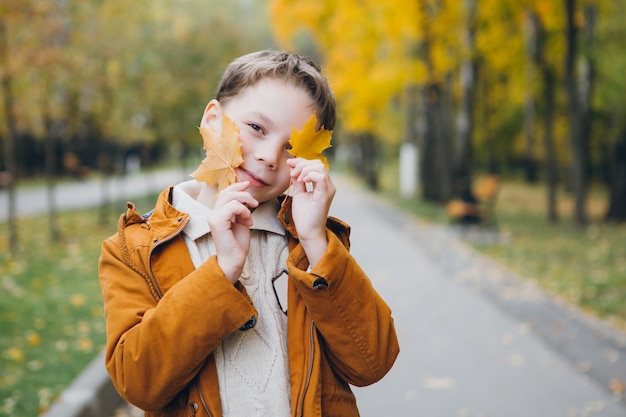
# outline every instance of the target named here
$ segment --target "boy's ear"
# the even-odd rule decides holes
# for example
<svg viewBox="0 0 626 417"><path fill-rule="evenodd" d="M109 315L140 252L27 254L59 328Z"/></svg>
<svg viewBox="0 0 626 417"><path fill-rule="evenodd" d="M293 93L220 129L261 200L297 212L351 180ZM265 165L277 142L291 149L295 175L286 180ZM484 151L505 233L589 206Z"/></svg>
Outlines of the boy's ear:
<svg viewBox="0 0 626 417"><path fill-rule="evenodd" d="M207 105L204 112L201 122L200 127L205 128L209 128L214 130L219 133L221 130L222 110L220 104L217 100L213 99Z"/></svg>

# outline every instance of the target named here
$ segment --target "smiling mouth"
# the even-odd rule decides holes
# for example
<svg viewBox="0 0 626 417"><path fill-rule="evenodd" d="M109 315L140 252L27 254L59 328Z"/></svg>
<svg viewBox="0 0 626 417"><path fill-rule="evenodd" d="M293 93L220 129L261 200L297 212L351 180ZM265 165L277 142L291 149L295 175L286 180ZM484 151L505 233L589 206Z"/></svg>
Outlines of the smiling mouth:
<svg viewBox="0 0 626 417"><path fill-rule="evenodd" d="M240 167L239 168L244 175L243 174L244 179L250 181L251 185L254 186L266 186L270 185L268 184L264 181L248 171Z"/></svg>

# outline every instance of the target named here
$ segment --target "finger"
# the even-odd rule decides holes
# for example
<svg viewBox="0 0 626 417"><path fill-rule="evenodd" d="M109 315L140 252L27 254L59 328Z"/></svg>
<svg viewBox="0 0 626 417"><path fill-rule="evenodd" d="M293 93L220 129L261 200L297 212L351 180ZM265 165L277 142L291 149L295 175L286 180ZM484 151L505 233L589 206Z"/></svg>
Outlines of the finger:
<svg viewBox="0 0 626 417"><path fill-rule="evenodd" d="M293 183L302 183L306 185L307 191L313 191L313 189L318 189L323 191L332 190L334 186L330 177L327 170L323 168L321 171L318 167L312 166L314 167L306 167L303 171Z"/></svg>
<svg viewBox="0 0 626 417"><path fill-rule="evenodd" d="M240 224L246 226L252 226L252 214L250 209L245 205L237 201L231 201L226 208L231 214L230 218L230 222Z"/></svg>
<svg viewBox="0 0 626 417"><path fill-rule="evenodd" d="M298 182L320 184L327 181L325 180L329 177L325 173L321 173L318 171L313 170L309 171L310 170L304 170L300 175L297 180Z"/></svg>
<svg viewBox="0 0 626 417"><path fill-rule="evenodd" d="M240 182L236 182L223 189L222 192L237 191L244 191L249 188L251 182L247 181L242 181Z"/></svg>
<svg viewBox="0 0 626 417"><path fill-rule="evenodd" d="M328 171L322 162L318 160L306 160L299 158L300 159L292 168L290 172L292 179L298 181L302 181L305 176L312 172L318 172L327 175Z"/></svg>
<svg viewBox="0 0 626 417"><path fill-rule="evenodd" d="M227 230L232 228L233 223L240 224L248 227L252 226L252 218L250 209L239 201L233 200L228 202L218 209L214 210L209 219L209 225L212 230Z"/></svg>
<svg viewBox="0 0 626 417"><path fill-rule="evenodd" d="M245 181L247 182L242 183L238 183L230 186L221 191L216 202L215 209L218 209L223 206L227 204L231 201L237 201L246 206L252 208L257 207L259 203L250 193L246 191L249 187L249 182Z"/></svg>
<svg viewBox="0 0 626 417"><path fill-rule="evenodd" d="M320 160L316 159L312 159L310 160L299 157L297 158L292 158L287 160L287 164L289 165L291 169L299 172L302 169L307 166L314 165L319 165L323 166L323 164Z"/></svg>
<svg viewBox="0 0 626 417"><path fill-rule="evenodd" d="M251 209L255 208L260 204L252 195L247 192L230 192L223 196L216 204L215 209L218 209L234 201L239 203Z"/></svg>

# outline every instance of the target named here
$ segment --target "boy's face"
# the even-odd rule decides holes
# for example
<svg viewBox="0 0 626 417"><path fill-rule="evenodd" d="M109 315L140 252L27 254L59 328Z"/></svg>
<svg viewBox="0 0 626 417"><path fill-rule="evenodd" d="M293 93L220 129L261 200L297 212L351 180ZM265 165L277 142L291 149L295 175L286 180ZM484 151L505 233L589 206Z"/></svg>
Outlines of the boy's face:
<svg viewBox="0 0 626 417"><path fill-rule="evenodd" d="M292 156L288 152L291 133L293 128L301 129L315 110L312 101L304 90L278 80L265 79L253 86L245 89L238 95L229 99L222 106L216 101L210 102L203 118L204 124L221 120L220 110L237 123L240 133L244 163L236 169L239 180L251 182L248 190L257 201L264 202L281 195L289 186L290 180L289 168L285 161ZM217 113L214 117L211 112Z"/></svg>

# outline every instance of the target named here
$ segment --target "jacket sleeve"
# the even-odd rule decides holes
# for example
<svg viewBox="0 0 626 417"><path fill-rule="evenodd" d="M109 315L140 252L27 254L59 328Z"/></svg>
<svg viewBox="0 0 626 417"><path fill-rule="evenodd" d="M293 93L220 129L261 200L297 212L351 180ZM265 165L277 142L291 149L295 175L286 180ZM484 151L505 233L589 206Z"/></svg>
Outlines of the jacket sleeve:
<svg viewBox="0 0 626 417"><path fill-rule="evenodd" d="M234 332L258 314L241 285L233 286L223 274L214 257L171 287L159 301L155 300L145 279L125 262L115 237L103 241L99 268L99 277L103 296L106 325L106 367L117 390L126 400L145 410L154 411L164 408L199 372L208 356L222 338Z"/></svg>
<svg viewBox="0 0 626 417"><path fill-rule="evenodd" d="M390 308L373 288L369 279L348 251L346 242L342 243L334 233L327 231L329 243L326 253L308 274L301 266L307 265L306 256L300 243L293 249L288 260L289 271L295 282L296 286L324 341L327 357L337 375L350 384L357 386L369 385L381 379L391 368L399 352L399 347Z"/></svg>

